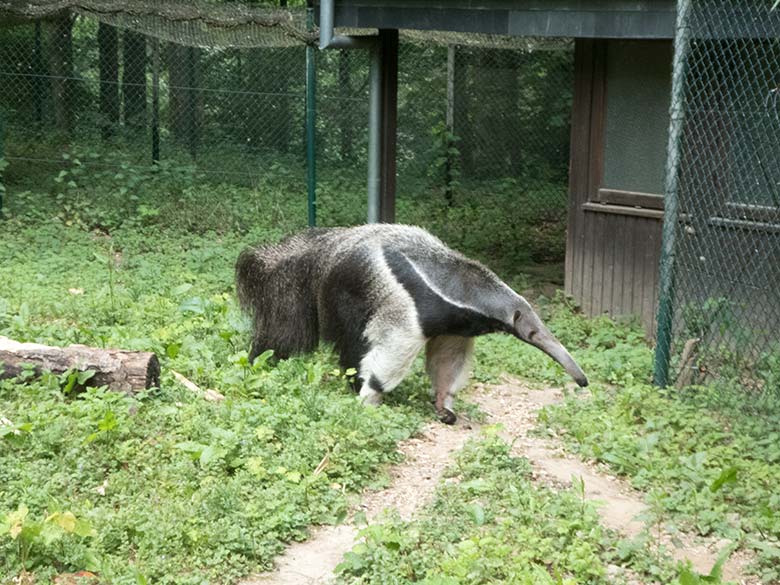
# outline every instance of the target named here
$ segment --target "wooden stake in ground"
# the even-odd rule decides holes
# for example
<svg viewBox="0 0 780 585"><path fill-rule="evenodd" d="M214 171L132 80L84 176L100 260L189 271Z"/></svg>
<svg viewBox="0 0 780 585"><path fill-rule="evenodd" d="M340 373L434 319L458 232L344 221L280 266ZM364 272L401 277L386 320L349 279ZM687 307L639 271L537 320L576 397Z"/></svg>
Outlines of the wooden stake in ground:
<svg viewBox="0 0 780 585"><path fill-rule="evenodd" d="M46 370L59 374L71 370L94 370L95 374L87 383L92 386L107 386L116 391L131 392L150 388L159 385L160 365L155 353L96 348L80 345L74 345L66 347L55 347L30 343L22 343L0 336L0 377L8 378L18 376L24 364L33 364L37 373Z"/></svg>
<svg viewBox="0 0 780 585"><path fill-rule="evenodd" d="M676 388L683 388L691 384L694 372L694 364L696 356L696 350L700 341L699 337L686 340L680 361L679 374L675 384Z"/></svg>

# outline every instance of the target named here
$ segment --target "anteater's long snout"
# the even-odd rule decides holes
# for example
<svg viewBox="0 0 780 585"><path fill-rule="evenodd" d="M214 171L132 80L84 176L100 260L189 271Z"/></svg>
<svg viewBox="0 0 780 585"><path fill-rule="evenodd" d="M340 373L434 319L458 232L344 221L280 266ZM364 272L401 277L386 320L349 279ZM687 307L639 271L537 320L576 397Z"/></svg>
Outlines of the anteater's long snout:
<svg viewBox="0 0 780 585"><path fill-rule="evenodd" d="M536 347L541 350L561 365L568 374L576 381L579 386L584 387L588 386L588 380L585 374L566 349L555 337L530 307L517 317L514 324L516 335L522 340Z"/></svg>

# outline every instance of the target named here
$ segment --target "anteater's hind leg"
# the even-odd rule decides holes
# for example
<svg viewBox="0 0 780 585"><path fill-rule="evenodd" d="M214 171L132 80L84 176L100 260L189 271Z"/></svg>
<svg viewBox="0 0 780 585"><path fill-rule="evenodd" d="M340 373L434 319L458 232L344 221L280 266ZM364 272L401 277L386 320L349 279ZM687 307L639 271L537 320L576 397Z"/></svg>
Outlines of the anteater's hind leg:
<svg viewBox="0 0 780 585"><path fill-rule="evenodd" d="M453 408L455 395L467 382L474 345L473 338L453 336L438 336L429 340L426 346L426 369L431 379L435 398L435 405L436 411L441 421L447 424L454 424L456 417Z"/></svg>

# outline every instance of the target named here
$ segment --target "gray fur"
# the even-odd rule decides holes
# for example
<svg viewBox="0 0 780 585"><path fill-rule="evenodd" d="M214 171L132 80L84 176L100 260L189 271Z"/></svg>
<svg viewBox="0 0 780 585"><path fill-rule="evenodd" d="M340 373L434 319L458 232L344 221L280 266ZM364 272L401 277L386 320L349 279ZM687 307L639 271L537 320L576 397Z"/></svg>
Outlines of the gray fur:
<svg viewBox="0 0 780 585"><path fill-rule="evenodd" d="M393 224L379 224L351 228L311 229L289 237L277 244L247 249L240 255L236 267L237 291L242 308L253 316L252 357L269 348L280 358L314 350L321 338L334 344L344 368L353 367L358 371L360 394L366 402L375 403L402 380L418 352L428 343L428 365L440 412L446 405L449 415L440 414L447 423L455 420L451 410L452 397L465 380L472 344L463 339L494 331L509 332L549 353L582 383L587 380L565 350L544 327L527 302L481 264L448 248L438 239L420 228Z"/></svg>

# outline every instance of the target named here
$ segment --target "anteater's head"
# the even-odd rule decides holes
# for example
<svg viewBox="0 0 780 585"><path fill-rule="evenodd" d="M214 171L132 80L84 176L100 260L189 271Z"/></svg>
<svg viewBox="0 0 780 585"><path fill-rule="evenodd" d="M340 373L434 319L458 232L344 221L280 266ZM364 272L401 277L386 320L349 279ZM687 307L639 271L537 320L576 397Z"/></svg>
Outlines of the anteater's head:
<svg viewBox="0 0 780 585"><path fill-rule="evenodd" d="M512 316L511 332L521 340L540 349L561 365L565 370L576 381L578 385L584 387L588 385L587 377L565 348L555 337L544 324L527 301L520 296L517 301L516 308Z"/></svg>

